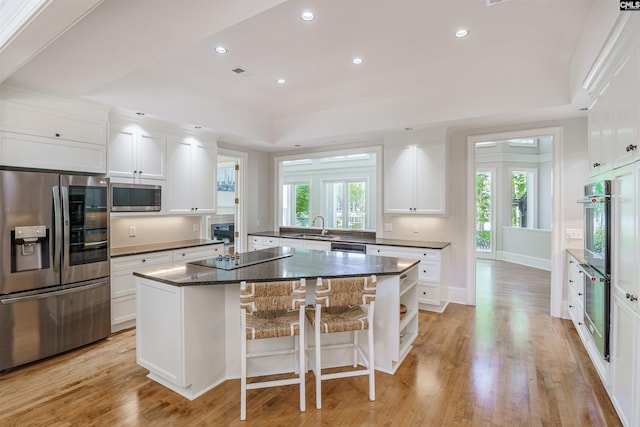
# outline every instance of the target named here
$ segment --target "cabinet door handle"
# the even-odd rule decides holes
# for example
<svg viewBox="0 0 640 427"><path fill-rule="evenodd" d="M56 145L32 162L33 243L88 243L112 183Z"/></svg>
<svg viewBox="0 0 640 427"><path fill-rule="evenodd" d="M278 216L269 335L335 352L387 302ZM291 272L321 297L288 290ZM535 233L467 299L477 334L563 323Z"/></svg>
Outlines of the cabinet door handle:
<svg viewBox="0 0 640 427"><path fill-rule="evenodd" d="M637 145L631 144L626 147L626 151L629 152L635 150L637 147Z"/></svg>
<svg viewBox="0 0 640 427"><path fill-rule="evenodd" d="M628 299L632 302L638 300L637 296L636 296L632 294L628 293L625 295L627 299Z"/></svg>
<svg viewBox="0 0 640 427"><path fill-rule="evenodd" d="M597 162L593 164L593 166L594 168L600 166L601 164Z"/></svg>

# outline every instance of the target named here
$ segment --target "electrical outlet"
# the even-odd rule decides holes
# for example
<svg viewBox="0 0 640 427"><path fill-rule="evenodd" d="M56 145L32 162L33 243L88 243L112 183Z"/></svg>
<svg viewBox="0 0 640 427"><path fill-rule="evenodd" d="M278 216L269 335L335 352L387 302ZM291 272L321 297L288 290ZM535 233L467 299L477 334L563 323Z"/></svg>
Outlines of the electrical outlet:
<svg viewBox="0 0 640 427"><path fill-rule="evenodd" d="M258 218L256 221L256 226L259 227L260 225L260 221Z"/></svg>
<svg viewBox="0 0 640 427"><path fill-rule="evenodd" d="M413 233L417 233L419 232L418 228L418 224L414 224L413 227Z"/></svg>
<svg viewBox="0 0 640 427"><path fill-rule="evenodd" d="M387 232L392 232L393 230L392 223L384 223L384 231Z"/></svg>
<svg viewBox="0 0 640 427"><path fill-rule="evenodd" d="M136 235L136 226L129 226L129 237L135 237Z"/></svg>
<svg viewBox="0 0 640 427"><path fill-rule="evenodd" d="M193 232L199 232L200 230L200 228L199 223L194 223L193 226Z"/></svg>

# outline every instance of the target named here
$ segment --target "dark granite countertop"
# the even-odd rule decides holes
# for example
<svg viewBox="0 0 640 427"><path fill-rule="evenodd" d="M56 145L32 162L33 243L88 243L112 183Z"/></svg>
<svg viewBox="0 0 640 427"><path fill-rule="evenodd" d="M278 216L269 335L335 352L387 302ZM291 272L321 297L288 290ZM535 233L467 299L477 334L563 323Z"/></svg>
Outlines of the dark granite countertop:
<svg viewBox="0 0 640 427"><path fill-rule="evenodd" d="M110 252L112 258L124 256L135 255L168 250L180 249L217 244L223 243L222 241L198 239L191 239L193 240L188 240L168 242L123 247L115 248L111 248Z"/></svg>
<svg viewBox="0 0 640 427"><path fill-rule="evenodd" d="M322 251L298 248L271 248L257 251L266 255L292 255L282 258L232 270L224 270L191 263L182 264L170 269L164 268L148 269L133 273L137 276L176 286L210 285L236 283L243 281L258 282L285 279L314 279L318 277L328 278L335 277L349 277L375 275L394 275L401 274L418 264L419 260L402 258L382 257L351 253Z"/></svg>
<svg viewBox="0 0 640 427"><path fill-rule="evenodd" d="M449 246L451 242L421 241L380 238L376 238L374 233L366 233L358 232L351 235L345 232L333 233L322 239L317 231L312 229L303 233L272 231L249 233L250 236L258 236L296 239L341 242L355 243L375 245L395 246L416 248L443 249ZM303 234L311 237L306 237L296 236L296 234Z"/></svg>

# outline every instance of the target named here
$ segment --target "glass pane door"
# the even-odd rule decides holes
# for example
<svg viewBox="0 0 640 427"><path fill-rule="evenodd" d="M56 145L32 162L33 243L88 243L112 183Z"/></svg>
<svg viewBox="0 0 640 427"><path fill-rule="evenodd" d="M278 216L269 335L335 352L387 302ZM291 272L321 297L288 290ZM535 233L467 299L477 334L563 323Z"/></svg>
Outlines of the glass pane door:
<svg viewBox="0 0 640 427"><path fill-rule="evenodd" d="M107 187L79 186L70 185L69 190L69 225L70 229L69 260L69 265L79 265L108 260L108 236Z"/></svg>
<svg viewBox="0 0 640 427"><path fill-rule="evenodd" d="M493 250L493 187L493 174L491 170L479 170L476 174L476 250L482 252L492 252Z"/></svg>

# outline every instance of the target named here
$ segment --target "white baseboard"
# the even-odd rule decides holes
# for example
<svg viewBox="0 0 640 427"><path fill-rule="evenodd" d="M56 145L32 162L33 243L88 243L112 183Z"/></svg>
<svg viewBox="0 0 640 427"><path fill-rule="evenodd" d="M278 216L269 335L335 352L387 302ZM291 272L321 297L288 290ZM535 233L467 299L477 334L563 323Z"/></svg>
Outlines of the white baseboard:
<svg viewBox="0 0 640 427"><path fill-rule="evenodd" d="M552 262L548 259L539 258L513 253L508 252L498 251L496 255L497 259L527 266L544 270L551 271Z"/></svg>
<svg viewBox="0 0 640 427"><path fill-rule="evenodd" d="M466 288L458 287L454 287L448 286L448 302L453 303L467 305L468 303L467 298L468 300L468 292Z"/></svg>

